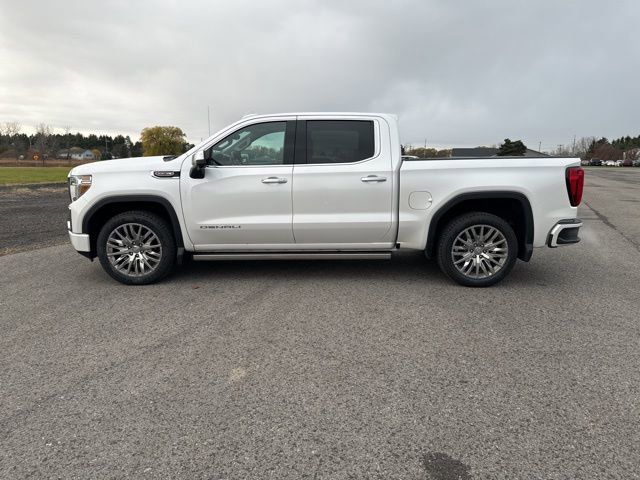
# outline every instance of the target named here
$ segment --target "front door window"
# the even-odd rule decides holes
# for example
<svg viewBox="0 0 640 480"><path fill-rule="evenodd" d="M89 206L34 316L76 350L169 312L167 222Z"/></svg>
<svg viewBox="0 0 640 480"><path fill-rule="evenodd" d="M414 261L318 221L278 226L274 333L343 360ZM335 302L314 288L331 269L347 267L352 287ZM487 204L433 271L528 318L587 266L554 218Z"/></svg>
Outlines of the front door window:
<svg viewBox="0 0 640 480"><path fill-rule="evenodd" d="M208 149L205 155L210 165L231 166L246 165L251 166L284 165L284 157L286 122L271 122L254 124L241 129L228 136Z"/></svg>

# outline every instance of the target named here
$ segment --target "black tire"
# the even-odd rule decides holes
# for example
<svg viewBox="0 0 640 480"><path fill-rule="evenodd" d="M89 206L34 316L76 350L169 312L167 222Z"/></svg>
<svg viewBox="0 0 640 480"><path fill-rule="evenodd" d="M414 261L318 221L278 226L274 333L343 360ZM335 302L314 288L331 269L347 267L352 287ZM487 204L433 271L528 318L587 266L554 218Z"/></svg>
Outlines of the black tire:
<svg viewBox="0 0 640 480"><path fill-rule="evenodd" d="M445 226L440 237L437 249L437 259L440 269L450 278L463 286L476 287L487 287L498 283L508 275L517 260L518 244L516 235L512 227L503 219L495 215L483 212L472 212L456 217ZM488 260L476 261L472 251L479 252L478 260L482 260L484 241L477 243L469 242L471 250L459 253L454 253L454 243L460 234L465 236L461 238L468 238L464 232L471 228L476 228L478 232L487 230L479 230L482 226L495 228L502 236L507 246L506 257L505 252L493 250L485 251L489 256L498 255L502 256L497 261L502 265L496 265ZM472 270L468 275L459 270L456 263L462 268L468 264ZM487 275L482 278L474 277L478 268L477 264L481 265L488 275L480 271L477 275ZM460 251L460 239L456 244L456 252ZM490 271L495 268L495 272Z"/></svg>
<svg viewBox="0 0 640 480"><path fill-rule="evenodd" d="M114 216L105 223L98 234L96 248L100 263L105 271L114 279L124 284L131 285L143 285L157 282L169 274L174 268L176 261L176 246L172 230L168 222L158 215L145 211L129 211ZM107 241L112 233L119 227L132 224L141 225L153 233L158 240L160 248L160 258L153 265L153 269L146 273L128 274L125 268L117 269L110 259L115 257L109 255ZM146 268L140 263L142 270Z"/></svg>

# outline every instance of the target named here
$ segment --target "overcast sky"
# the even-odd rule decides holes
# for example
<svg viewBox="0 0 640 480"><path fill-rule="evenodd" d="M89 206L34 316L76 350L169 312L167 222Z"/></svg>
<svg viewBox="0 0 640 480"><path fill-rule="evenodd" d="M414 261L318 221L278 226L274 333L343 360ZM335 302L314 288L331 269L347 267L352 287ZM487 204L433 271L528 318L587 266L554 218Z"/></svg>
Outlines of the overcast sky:
<svg viewBox="0 0 640 480"><path fill-rule="evenodd" d="M469 146L498 144L506 137L524 139L530 148L548 150L579 136L598 135L612 137L640 134L640 1L553 0L446 0L191 1L148 0L124 1L62 1L0 0L0 122L17 121L28 127L43 122L59 128L66 126L85 132L124 133L138 139L141 128L154 125L179 125L193 142L207 136L207 104L211 107L212 132L246 114L291 111L379 111L399 114L403 142L431 146Z"/></svg>

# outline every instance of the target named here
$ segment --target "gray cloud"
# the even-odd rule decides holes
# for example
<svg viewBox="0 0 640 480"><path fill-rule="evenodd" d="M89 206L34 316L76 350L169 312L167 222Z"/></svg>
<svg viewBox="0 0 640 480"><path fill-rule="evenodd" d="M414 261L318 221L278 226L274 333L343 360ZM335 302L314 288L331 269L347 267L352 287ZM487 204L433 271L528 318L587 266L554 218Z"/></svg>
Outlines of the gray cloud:
<svg viewBox="0 0 640 480"><path fill-rule="evenodd" d="M221 127L247 113L290 111L382 111L399 114L404 142L445 146L499 143L505 137L522 138L534 149L540 140L547 150L570 140L574 134L615 136L640 133L638 76L640 5L635 0L603 3L590 0L388 1L169 1L104 2L82 1L53 2L0 0L0 121L18 121L28 126L43 122L60 127L67 125L80 130L130 134L136 138L143 127L160 123L181 126L193 142L207 135L206 106L211 105L213 130Z"/></svg>

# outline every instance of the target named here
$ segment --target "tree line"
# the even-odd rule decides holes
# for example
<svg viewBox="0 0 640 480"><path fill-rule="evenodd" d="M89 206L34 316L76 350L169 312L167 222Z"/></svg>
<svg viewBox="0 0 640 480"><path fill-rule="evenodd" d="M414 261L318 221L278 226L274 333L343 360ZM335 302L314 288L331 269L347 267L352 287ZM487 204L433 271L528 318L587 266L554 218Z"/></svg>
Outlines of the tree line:
<svg viewBox="0 0 640 480"><path fill-rule="evenodd" d="M72 133L69 127L64 127L64 133L56 133L50 126L40 123L32 134L23 133L22 125L16 122L6 122L0 125L0 158L28 158L35 154L47 158L59 158L61 153L69 156L69 149L76 148L93 151L95 158L104 159L134 157L154 155L179 155L194 146L187 142L185 133L179 127L169 126L156 126L143 129L139 140L133 142L128 135L103 135ZM561 145L549 153L554 156L573 157L589 160L593 158L603 160L640 159L640 135L634 137L626 136L609 141L606 137L582 137ZM402 154L417 156L421 158L445 158L451 156L451 149L415 148L408 145L402 145ZM498 148L497 156L520 156L525 154L527 147L521 140L512 141L507 138Z"/></svg>
<svg viewBox="0 0 640 480"><path fill-rule="evenodd" d="M452 153L452 149L440 149L421 147L413 147L410 145L401 145L402 155L416 156L420 158L445 158L450 157ZM512 141L508 138L499 146L497 153L498 156L521 156L525 154L527 150L527 148L521 140Z"/></svg>
<svg viewBox="0 0 640 480"><path fill-rule="evenodd" d="M627 136L618 138L610 141L605 137L582 137L574 140L570 143L566 145L558 145L558 148L552 152L555 156L578 157L584 160L598 159L601 160L615 160L628 159L635 160L640 159L640 135L636 137Z"/></svg>
<svg viewBox="0 0 640 480"><path fill-rule="evenodd" d="M610 141L604 137L586 137L576 138L566 144L561 144L547 154L554 156L580 158L584 160L596 159L605 160L619 160L624 158L634 160L640 159L640 135L635 137L627 136ZM498 149L496 156L523 156L527 150L527 146L520 140L513 141L507 138L498 146L493 147ZM404 155L413 155L422 158L428 158L447 157L451 155L451 149L438 150L433 148L414 148L409 145L405 145L402 150Z"/></svg>
<svg viewBox="0 0 640 480"><path fill-rule="evenodd" d="M65 127L63 133L57 133L49 126L43 123L37 126L34 133L28 134L23 132L22 125L16 122L6 122L0 125L0 157L9 158L29 158L35 154L47 158L54 158L66 155L69 156L69 149L76 148L92 151L97 159L105 159L135 157L152 155L173 154L177 155L184 152L193 146L186 141L184 132L179 127L169 127L157 126L143 129L140 139L134 142L128 135L107 135L83 134L79 132L72 133L70 127Z"/></svg>

